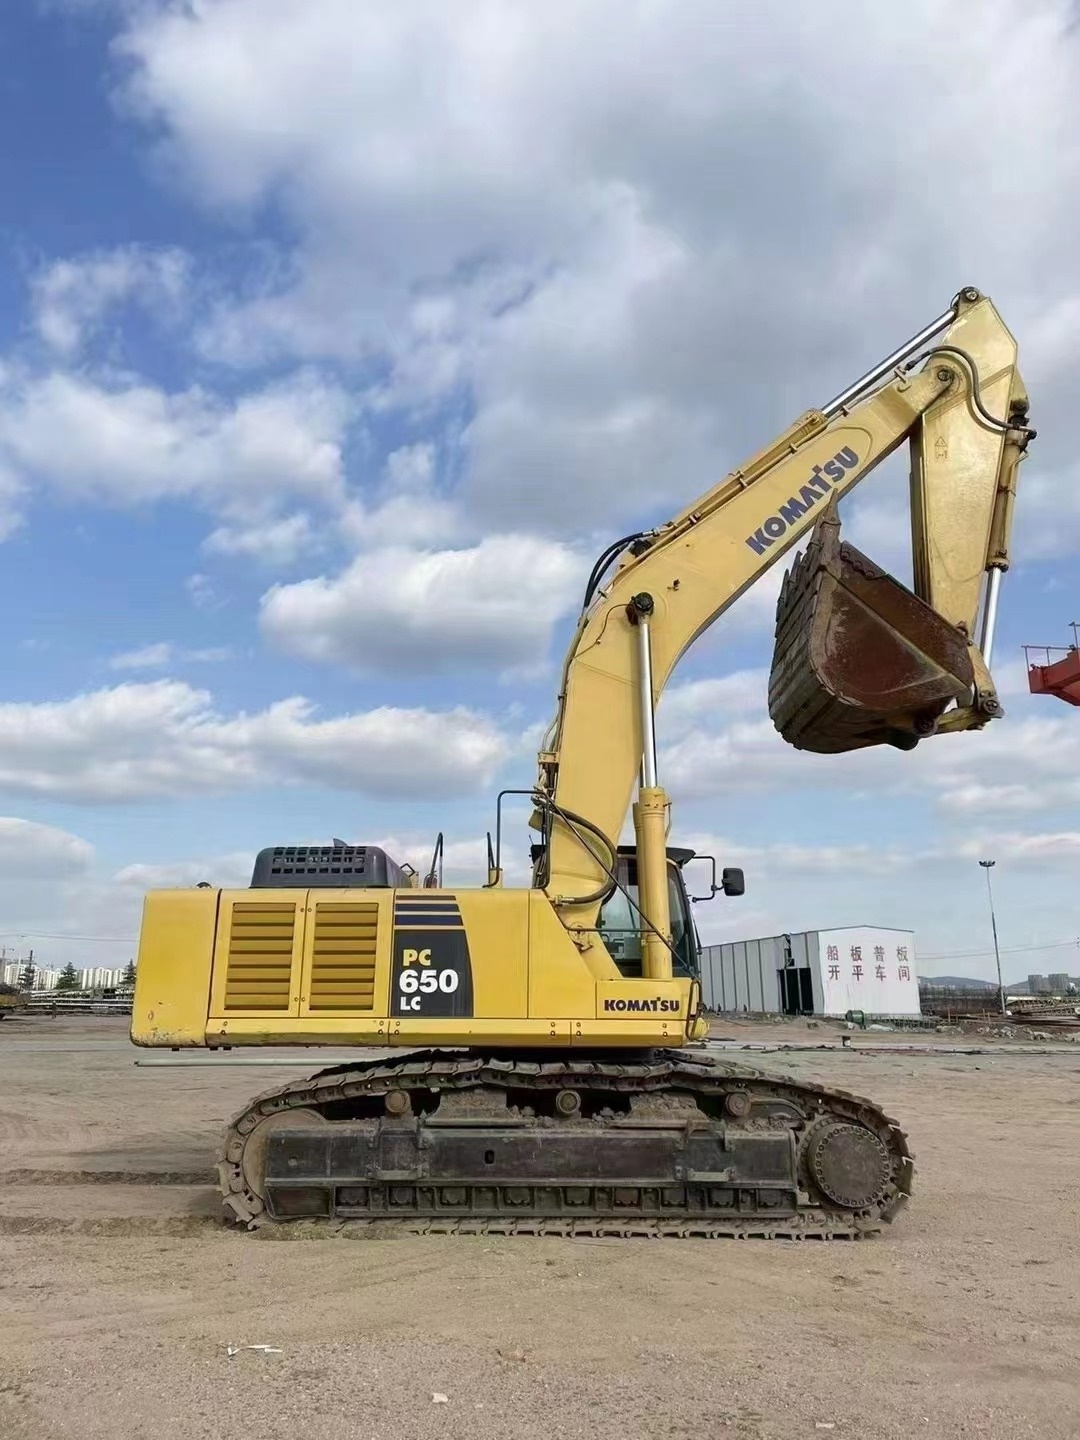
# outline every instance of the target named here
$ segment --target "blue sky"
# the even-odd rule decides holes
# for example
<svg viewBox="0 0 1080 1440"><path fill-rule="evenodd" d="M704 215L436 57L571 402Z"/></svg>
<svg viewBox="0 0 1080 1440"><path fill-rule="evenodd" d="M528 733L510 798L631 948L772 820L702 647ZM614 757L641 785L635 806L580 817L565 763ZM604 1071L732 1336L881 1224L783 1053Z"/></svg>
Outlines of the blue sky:
<svg viewBox="0 0 1080 1440"><path fill-rule="evenodd" d="M376 6L357 0L211 0L189 5L55 0L6 8L0 22L0 251L0 599L9 623L0 725L0 942L54 964L124 961L148 884L245 881L260 845L348 838L381 841L418 864L442 828L455 880L478 880L497 788L529 782L576 599L595 554L614 536L666 517L940 311L963 283L988 290L1018 337L1039 438L1024 471L995 665L1009 717L983 734L938 740L913 754L823 760L786 751L768 724L765 688L777 572L766 577L684 660L661 709L662 761L676 801L676 834L747 868L747 896L700 909L705 939L866 922L915 928L925 972L989 973L982 855L992 854L1007 973L1080 968L1073 886L1080 849L1080 722L1068 707L1026 695L1022 643L1065 643L1076 612L1080 515L1073 442L1080 294L1072 238L1080 208L1078 57L1067 4L993 0L976 34L943 2L918 0L901 17L829 0L797 23L760 5L656 4L630 16L612 0L546 13L482 0ZM903 475L885 466L846 507L850 537L903 574ZM519 874L529 836L516 827Z"/></svg>

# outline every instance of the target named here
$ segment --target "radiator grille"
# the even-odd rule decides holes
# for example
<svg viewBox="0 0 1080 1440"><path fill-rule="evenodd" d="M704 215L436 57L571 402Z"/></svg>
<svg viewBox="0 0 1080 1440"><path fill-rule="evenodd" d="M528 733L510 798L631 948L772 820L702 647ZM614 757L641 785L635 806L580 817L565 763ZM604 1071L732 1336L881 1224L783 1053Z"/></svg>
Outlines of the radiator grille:
<svg viewBox="0 0 1080 1440"><path fill-rule="evenodd" d="M290 999L296 909L292 903L273 904L237 903L232 909L226 976L225 1009L289 1011Z"/></svg>
<svg viewBox="0 0 1080 1440"><path fill-rule="evenodd" d="M309 1009L315 1011L340 1010L373 1011L374 995L379 908L377 903L347 903L321 902L315 906Z"/></svg>

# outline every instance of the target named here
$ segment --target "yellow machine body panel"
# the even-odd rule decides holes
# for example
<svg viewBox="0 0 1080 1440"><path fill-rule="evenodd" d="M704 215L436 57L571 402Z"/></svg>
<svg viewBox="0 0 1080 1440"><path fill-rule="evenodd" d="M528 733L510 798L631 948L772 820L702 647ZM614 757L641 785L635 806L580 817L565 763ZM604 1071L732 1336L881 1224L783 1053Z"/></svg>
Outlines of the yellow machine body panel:
<svg viewBox="0 0 1080 1440"><path fill-rule="evenodd" d="M293 889L154 891L146 899L140 944L131 1033L136 1045L154 1047L288 1044L536 1046L679 1046L693 1033L691 979L624 979L597 939L582 953L543 892L537 890Z"/></svg>
<svg viewBox="0 0 1080 1440"><path fill-rule="evenodd" d="M219 892L208 888L151 892L145 899L136 975L131 1034L136 1044L150 1046L205 1047L214 963Z"/></svg>

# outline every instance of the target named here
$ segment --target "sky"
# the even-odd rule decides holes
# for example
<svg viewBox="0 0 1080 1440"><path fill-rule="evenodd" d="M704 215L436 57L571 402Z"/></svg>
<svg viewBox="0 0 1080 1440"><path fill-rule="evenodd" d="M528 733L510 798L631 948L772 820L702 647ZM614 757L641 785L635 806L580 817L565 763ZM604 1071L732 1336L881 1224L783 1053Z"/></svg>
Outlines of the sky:
<svg viewBox="0 0 1080 1440"><path fill-rule="evenodd" d="M1027 691L1023 644L1065 645L1080 611L1076 393L1080 375L1080 32L1065 0L912 1L900 9L833 0L798 8L765 0L571 0L545 7L490 0L321 0L28 0L0 15L0 595L7 632L0 710L0 945L49 965L123 964L134 952L144 891L163 884L245 885L260 847L348 838L422 866L444 831L448 882L479 883L498 790L533 782L538 735L552 713L559 666L592 561L611 539L664 520L946 308L962 285L989 292L1018 340L1038 438L1021 472L1012 566L1004 582L995 669L1007 716L981 733L934 739L913 752L810 756L784 746L765 702L778 566L686 655L659 706L660 776L673 795L673 839L746 869L746 895L696 907L704 942L850 924L912 928L921 972L993 976L984 858L991 858L1005 979L1080 967L1080 714ZM844 504L845 535L905 578L903 476L883 467ZM512 815L506 838L509 878L524 880L530 834Z"/></svg>

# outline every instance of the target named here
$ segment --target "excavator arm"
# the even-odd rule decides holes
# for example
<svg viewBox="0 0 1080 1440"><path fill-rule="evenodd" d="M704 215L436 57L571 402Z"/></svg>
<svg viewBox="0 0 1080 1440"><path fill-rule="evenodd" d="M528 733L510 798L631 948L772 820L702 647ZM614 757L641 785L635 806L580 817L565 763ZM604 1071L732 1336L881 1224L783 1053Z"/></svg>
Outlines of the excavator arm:
<svg viewBox="0 0 1080 1440"><path fill-rule="evenodd" d="M535 876L583 951L592 946L600 903L611 887L612 859L638 777L642 783L634 810L647 975L670 975L670 932L663 862L668 803L657 776L652 713L675 666L690 645L798 542L813 533L806 553L787 575L779 602L769 710L783 737L800 748L836 752L878 743L908 748L929 734L979 727L1002 712L989 671L1000 574L1005 570L1018 464L1031 437L1015 342L988 297L965 288L945 313L823 408L809 411L777 439L664 525L616 543L597 563L563 670L557 714L541 752L533 823L543 834ZM837 502L907 440L909 445L914 589L909 591L840 539Z"/></svg>

